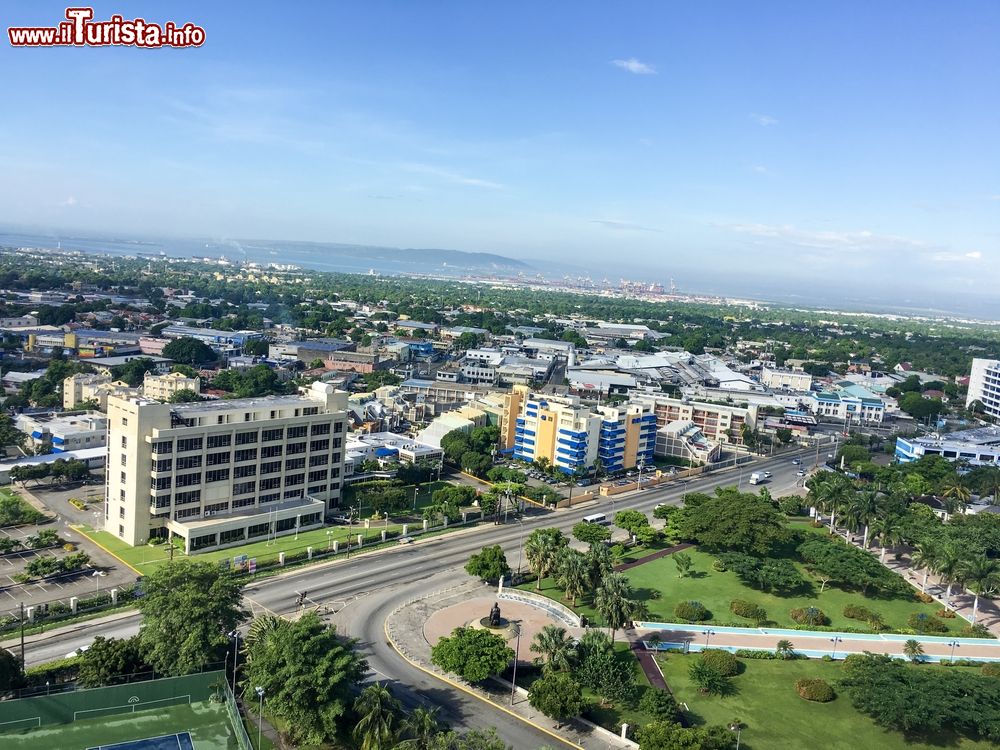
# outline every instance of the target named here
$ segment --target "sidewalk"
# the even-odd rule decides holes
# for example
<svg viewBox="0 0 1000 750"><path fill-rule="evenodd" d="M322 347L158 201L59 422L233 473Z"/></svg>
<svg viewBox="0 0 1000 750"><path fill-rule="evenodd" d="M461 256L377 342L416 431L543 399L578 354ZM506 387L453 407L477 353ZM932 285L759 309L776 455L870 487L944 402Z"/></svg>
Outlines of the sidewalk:
<svg viewBox="0 0 1000 750"><path fill-rule="evenodd" d="M520 697L510 706L510 688L501 683L493 681L479 685L470 685L454 675L446 674L430 663L431 645L424 636L424 626L435 613L450 606L483 596L492 596L493 588L476 581L471 581L412 600L393 611L386 619L385 628L386 636L395 650L414 666L463 691L490 703L500 710L576 747L592 750L608 748L636 748L635 744L621 739L613 733L579 719L574 719L560 726L530 706L526 697Z"/></svg>

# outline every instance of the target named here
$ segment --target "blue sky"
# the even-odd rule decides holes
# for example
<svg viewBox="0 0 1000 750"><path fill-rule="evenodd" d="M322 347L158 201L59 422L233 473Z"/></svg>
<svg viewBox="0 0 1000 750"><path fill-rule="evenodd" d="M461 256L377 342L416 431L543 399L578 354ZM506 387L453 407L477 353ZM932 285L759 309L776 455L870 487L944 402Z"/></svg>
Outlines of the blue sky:
<svg viewBox="0 0 1000 750"><path fill-rule="evenodd" d="M1000 278L1000 4L994 2L552 2L155 3L120 0L94 4L98 20L116 13L156 21L193 21L207 30L205 47L185 50L0 48L0 74L6 107L0 121L0 222L48 229L159 235L296 239L492 251L530 260L544 258L609 272L673 275L683 282L723 274L876 290L888 284L992 294ZM0 13L4 26L53 24L62 19L65 3L8 0Z"/></svg>

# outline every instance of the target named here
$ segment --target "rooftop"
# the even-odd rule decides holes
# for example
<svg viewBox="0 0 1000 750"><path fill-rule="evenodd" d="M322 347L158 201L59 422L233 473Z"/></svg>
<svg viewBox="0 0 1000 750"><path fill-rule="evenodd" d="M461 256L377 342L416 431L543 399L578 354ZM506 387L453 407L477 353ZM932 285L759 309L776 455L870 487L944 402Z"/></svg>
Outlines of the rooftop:
<svg viewBox="0 0 1000 750"><path fill-rule="evenodd" d="M930 435L909 439L909 442L926 446L941 446L945 444L958 447L965 446L970 448L983 447L993 447L1000 446L1000 426L986 426L967 430L950 433Z"/></svg>

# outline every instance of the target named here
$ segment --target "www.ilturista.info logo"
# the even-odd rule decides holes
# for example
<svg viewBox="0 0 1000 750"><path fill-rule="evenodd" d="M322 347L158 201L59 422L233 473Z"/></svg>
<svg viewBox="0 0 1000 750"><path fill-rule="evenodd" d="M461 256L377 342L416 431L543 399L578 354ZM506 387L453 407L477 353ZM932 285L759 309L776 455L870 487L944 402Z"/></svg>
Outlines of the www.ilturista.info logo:
<svg viewBox="0 0 1000 750"><path fill-rule="evenodd" d="M65 10L66 21L50 27L8 27L8 34L11 46L18 47L59 46L131 46L147 48L174 47L196 47L204 44L206 35L203 28L192 23L178 24L169 21L161 24L138 18L126 21L122 15L112 15L108 21L94 21L94 10L88 7L70 7Z"/></svg>

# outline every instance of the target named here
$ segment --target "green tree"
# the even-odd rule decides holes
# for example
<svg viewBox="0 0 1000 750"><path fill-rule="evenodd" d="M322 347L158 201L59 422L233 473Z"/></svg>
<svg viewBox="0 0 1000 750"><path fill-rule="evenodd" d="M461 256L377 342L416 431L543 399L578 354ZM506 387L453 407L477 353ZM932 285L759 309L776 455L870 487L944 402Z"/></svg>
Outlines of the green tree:
<svg viewBox="0 0 1000 750"><path fill-rule="evenodd" d="M216 353L207 345L200 340L189 337L180 337L165 345L163 352L163 356L182 364L197 366L213 362L217 359Z"/></svg>
<svg viewBox="0 0 1000 750"><path fill-rule="evenodd" d="M595 608L611 631L612 641L616 631L624 627L643 612L643 604L636 599L629 579L623 573L612 573L605 576L596 590L594 601Z"/></svg>
<svg viewBox="0 0 1000 750"><path fill-rule="evenodd" d="M129 681L129 677L147 669L141 655L138 637L119 639L97 636L88 650L84 652L80 659L77 681L82 688L93 688Z"/></svg>
<svg viewBox="0 0 1000 750"><path fill-rule="evenodd" d="M221 660L229 644L227 633L231 632L246 615L240 606L241 596L240 585L232 575L215 564L183 560L158 568L144 578L144 596L136 603L144 619L138 636L143 659L158 673L171 676L189 674Z"/></svg>
<svg viewBox="0 0 1000 750"><path fill-rule="evenodd" d="M599 524L584 522L580 522L573 526L572 532L572 536L579 541L588 544L605 541L611 537L611 531L605 526Z"/></svg>
<svg viewBox="0 0 1000 750"><path fill-rule="evenodd" d="M683 578L687 576L692 566L693 562L691 555L683 552L675 552L671 557L678 572L678 577Z"/></svg>
<svg viewBox="0 0 1000 750"><path fill-rule="evenodd" d="M640 750L731 750L735 745L735 736L727 727L719 726L685 728L679 723L672 721L658 721L642 727L639 733Z"/></svg>
<svg viewBox="0 0 1000 750"><path fill-rule="evenodd" d="M558 671L570 671L576 659L576 646L573 638L569 636L565 628L550 624L544 626L535 636L530 646L530 650L540 655L535 661L543 666L545 672Z"/></svg>
<svg viewBox="0 0 1000 750"><path fill-rule="evenodd" d="M383 684L375 683L364 688L353 705L359 719L351 735L359 742L359 750L390 750L394 743L395 737L394 723L401 706L398 700L394 698L389 688Z"/></svg>
<svg viewBox="0 0 1000 750"><path fill-rule="evenodd" d="M775 650L776 655L783 659L791 659L794 655L794 646L792 642L786 639L781 639L776 643Z"/></svg>
<svg viewBox="0 0 1000 750"><path fill-rule="evenodd" d="M614 517L614 524L632 534L637 534L640 530L649 526L649 521L644 513L634 510L628 510L617 511Z"/></svg>
<svg viewBox="0 0 1000 750"><path fill-rule="evenodd" d="M983 555L978 555L963 560L961 578L974 593L974 605L971 623L976 624L980 597L984 595L990 596L1000 590L1000 561Z"/></svg>
<svg viewBox="0 0 1000 750"><path fill-rule="evenodd" d="M171 394L168 400L169 403L188 403L201 401L201 397L198 393L191 389L181 389Z"/></svg>
<svg viewBox="0 0 1000 750"><path fill-rule="evenodd" d="M429 744L429 750L513 750L497 736L495 729L491 728L487 730L474 730L464 733L459 733L452 731L443 732L436 735Z"/></svg>
<svg viewBox="0 0 1000 750"><path fill-rule="evenodd" d="M586 555L568 547L563 547L557 558L555 571L557 584L563 587L565 593L565 597L571 600L575 608L578 598L587 591L591 584L591 569Z"/></svg>
<svg viewBox="0 0 1000 750"><path fill-rule="evenodd" d="M502 578L510 575L511 570L502 547L497 545L483 547L480 552L471 556L465 567L466 572L487 582L495 582Z"/></svg>
<svg viewBox="0 0 1000 750"><path fill-rule="evenodd" d="M569 674L561 672L553 672L545 675L533 682L529 690L529 702L531 706L561 724L570 718L577 715L582 711L585 704L580 686Z"/></svg>
<svg viewBox="0 0 1000 750"><path fill-rule="evenodd" d="M924 650L921 644L916 639L909 639L904 643L903 654L914 663L918 663L924 654Z"/></svg>
<svg viewBox="0 0 1000 750"><path fill-rule="evenodd" d="M21 668L20 660L9 651L0 647L0 694L1 694L21 686L23 682L23 674Z"/></svg>
<svg viewBox="0 0 1000 750"><path fill-rule="evenodd" d="M698 688L701 693L708 695L727 695L731 690L731 682L717 669L700 659L691 664L689 670L689 677Z"/></svg>
<svg viewBox="0 0 1000 750"><path fill-rule="evenodd" d="M313 611L294 621L268 616L255 619L246 643L246 661L242 686L245 699L249 702L255 699L255 687L264 688L269 713L283 720L296 743L314 745L335 739L355 693L367 671L367 662L356 652L355 641L339 637L334 626L325 625Z"/></svg>
<svg viewBox="0 0 1000 750"><path fill-rule="evenodd" d="M789 538L785 519L772 503L753 493L741 493L733 487L716 489L716 495L697 505L686 504L676 515L676 528L683 539L693 540L711 549L732 550L761 555L766 555L777 545Z"/></svg>
<svg viewBox="0 0 1000 750"><path fill-rule="evenodd" d="M402 733L409 737L396 744L394 750L430 750L436 738L440 733L441 724L438 719L439 707L428 708L419 706L408 713L401 726Z"/></svg>
<svg viewBox="0 0 1000 750"><path fill-rule="evenodd" d="M524 554L530 568L537 578L536 589L540 590L542 580L554 571L561 551L568 543L562 532L557 529L546 528L533 530L525 541L524 548Z"/></svg>
<svg viewBox="0 0 1000 750"><path fill-rule="evenodd" d="M451 636L441 638L431 651L431 661L443 670L456 674L471 683L481 682L488 677L502 672L509 664L514 657L514 652L507 644L504 638L486 630L460 627L453 630Z"/></svg>

